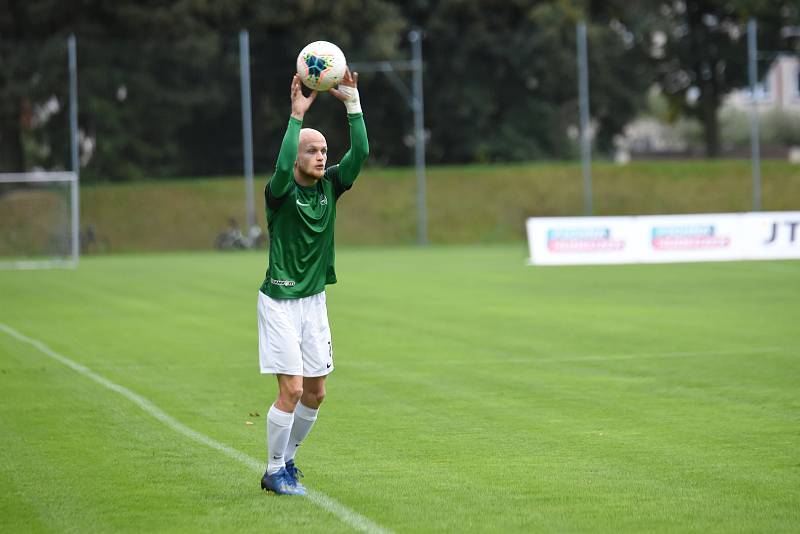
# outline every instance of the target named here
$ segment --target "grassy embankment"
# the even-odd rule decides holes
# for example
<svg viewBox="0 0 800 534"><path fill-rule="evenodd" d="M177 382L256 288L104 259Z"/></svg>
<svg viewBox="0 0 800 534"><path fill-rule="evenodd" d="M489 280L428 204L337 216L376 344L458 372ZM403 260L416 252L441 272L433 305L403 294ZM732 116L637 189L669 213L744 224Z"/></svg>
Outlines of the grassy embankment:
<svg viewBox="0 0 800 534"><path fill-rule="evenodd" d="M431 243L477 243L518 241L524 238L524 220L530 216L557 216L580 215L583 211L581 167L578 163L546 163L518 165L486 165L435 167L427 170L427 203L429 211L429 234ZM82 188L82 228L91 223L110 243L111 251L183 250L212 248L216 235L225 229L231 216L243 223L245 207L243 179L229 178L139 182L121 185L89 185ZM594 210L595 215L654 214L749 211L751 204L751 169L748 160L727 161L637 162L624 167L602 162L593 166ZM391 169L366 168L353 190L339 204L337 240L340 244L410 244L416 240L416 176L413 168ZM762 166L763 210L800 210L800 166L778 161L767 161ZM264 226L263 201L260 192L265 179L263 174L257 177L256 193L259 222Z"/></svg>

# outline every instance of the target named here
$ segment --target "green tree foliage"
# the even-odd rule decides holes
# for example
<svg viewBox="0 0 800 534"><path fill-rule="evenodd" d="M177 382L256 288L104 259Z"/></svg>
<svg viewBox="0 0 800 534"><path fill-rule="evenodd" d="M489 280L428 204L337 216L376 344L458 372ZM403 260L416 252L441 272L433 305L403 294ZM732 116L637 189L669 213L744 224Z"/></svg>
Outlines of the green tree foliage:
<svg viewBox="0 0 800 534"><path fill-rule="evenodd" d="M544 157L569 157L575 153L574 133L578 124L576 45L576 22L586 17L580 5L563 1L539 1L443 0L438 2L419 1L405 4L408 18L426 29L425 54L426 121L431 130L431 161L447 162L529 160ZM597 128L596 139L601 152L609 152L614 136L639 109L645 89L650 81L641 55L631 42L629 36L603 21L597 24L590 22L588 26L591 110Z"/></svg>
<svg viewBox="0 0 800 534"><path fill-rule="evenodd" d="M794 46L788 38L781 38L781 28L800 22L800 5L782 0L682 0L635 2L610 0L593 2L594 15L620 21L635 34L638 47L649 57L660 87L669 100L673 117L686 116L698 118L703 125L706 155L715 158L720 151L719 109L725 96L732 90L748 85L746 24L751 17L758 20L758 46L762 51L789 50ZM762 75L769 63L763 57L759 64Z"/></svg>
<svg viewBox="0 0 800 534"><path fill-rule="evenodd" d="M51 36L58 33L59 25L54 22L60 17L66 19L65 6L56 0L25 1L21 0L0 0L0 171L17 171L36 165L50 166L62 160L68 154L55 154L46 150L26 150L26 146L51 146L61 142L65 132L37 130L38 126L52 115L63 116L67 82L66 63L66 47L64 41L48 40Z"/></svg>
<svg viewBox="0 0 800 534"><path fill-rule="evenodd" d="M73 31L78 37L80 113L79 124L84 137L82 177L89 180L127 180L144 176L215 174L235 172L242 168L242 143L238 35L239 28L248 28L251 36L251 58L257 170L271 168L289 114L288 89L297 52L310 40L327 39L339 43L351 56L363 60L392 58L403 22L394 6L381 1L343 0L334 4L287 0L268 2L185 0L178 2L119 0L111 3L98 0L62 3L49 0L8 0L14 9L0 12L0 33L2 61L0 96L4 140L22 140L33 135L36 128L20 129L20 118L25 116L23 106L38 107L53 93L59 94L60 111L38 130L54 133L49 146L62 149L49 161L24 161L22 143L3 142L0 160L5 168L19 170L37 165L53 168L68 166L68 130L66 84L66 36ZM316 105L307 122L328 133L334 144L346 145L346 126L341 119L342 105L328 96L326 103ZM32 62L32 57L46 44L60 51L50 63ZM391 112L374 105L373 120L392 116ZM60 73L60 79L41 80L42 72ZM34 91L36 84L44 87L43 91ZM370 80L364 81L369 96Z"/></svg>
<svg viewBox="0 0 800 534"><path fill-rule="evenodd" d="M17 157L3 151L2 165L17 171L39 165L50 168L69 168L69 153L66 37L71 33L78 35L80 128L87 143L82 144L84 158L90 158L83 172L85 179L119 180L142 176L144 168L153 175L172 174L180 169L180 132L197 117L196 111L211 108L223 101L219 83L207 74L219 54L219 38L195 8L206 3L195 0L177 3L121 1L114 2L57 2L48 0L8 1L11 7L0 21L4 65L20 65L4 75L0 93L12 109L3 115L3 129L14 127L14 115L22 118L18 138L44 150L22 150ZM38 109L53 101L58 111L36 123ZM26 122L25 106L31 107L33 119Z"/></svg>
<svg viewBox="0 0 800 534"><path fill-rule="evenodd" d="M716 153L716 110L724 94L745 82L744 22L750 15L759 17L761 46L780 45L776 28L798 18L798 7L784 0L681 0L637 2L577 0L341 0L334 3L305 0L248 1L244 0L115 0L0 0L0 169L69 168L69 154L66 37L73 32L78 38L80 111L84 180L126 180L147 177L237 173L243 168L239 75L238 30L248 28L250 39L256 170L269 174L289 115L288 88L297 52L309 41L324 39L339 43L352 63L409 58L408 29L423 28L425 119L429 132L428 159L433 163L525 160L576 155L577 108L575 23L588 19L591 113L599 152L610 152L615 134L642 108L646 90L656 79L669 97L675 114L692 114L705 119L709 153ZM382 164L408 164L411 160L412 114L385 75L364 73L360 80L374 158ZM322 94L305 121L327 134L333 158L341 155L348 141L340 103ZM695 103L686 96L700 91Z"/></svg>
<svg viewBox="0 0 800 534"><path fill-rule="evenodd" d="M295 60L300 50L310 41L325 40L337 43L346 54L349 62L359 61L364 62L398 58L398 45L404 37L405 22L395 6L381 0L366 2L358 0L341 0L334 3L306 1L281 0L272 2L245 2L232 19L232 24L243 21L250 34L256 169L272 170L289 115L289 86L295 70ZM385 80L376 75L360 77L359 83L366 113L372 152L387 162L397 157L404 163L406 149L401 144L403 119L408 113L403 102L397 98ZM326 135L332 159L341 157L349 144L349 136L342 104L330 94L321 94L304 119L305 125L318 129ZM235 111L237 146L241 146L241 130L238 107ZM238 160L233 168L241 168L241 157L239 152ZM239 105L237 85L235 105Z"/></svg>

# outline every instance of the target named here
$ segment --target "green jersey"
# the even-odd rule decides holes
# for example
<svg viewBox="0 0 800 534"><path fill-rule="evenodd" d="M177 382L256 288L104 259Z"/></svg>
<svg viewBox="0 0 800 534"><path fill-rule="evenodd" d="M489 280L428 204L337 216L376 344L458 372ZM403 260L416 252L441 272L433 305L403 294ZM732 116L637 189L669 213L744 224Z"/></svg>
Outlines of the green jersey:
<svg viewBox="0 0 800 534"><path fill-rule="evenodd" d="M294 180L294 164L297 157L301 121L291 117L283 139L275 171L272 178L265 188L266 212L270 241L268 266L265 279L260 290L270 297L281 299L306 297L323 291L326 284L336 283L334 240L334 227L336 216L336 204L341 195L351 188L368 154L368 144L365 124L361 113L348 114L351 147L339 163L326 169L323 177L313 186L303 187Z"/></svg>

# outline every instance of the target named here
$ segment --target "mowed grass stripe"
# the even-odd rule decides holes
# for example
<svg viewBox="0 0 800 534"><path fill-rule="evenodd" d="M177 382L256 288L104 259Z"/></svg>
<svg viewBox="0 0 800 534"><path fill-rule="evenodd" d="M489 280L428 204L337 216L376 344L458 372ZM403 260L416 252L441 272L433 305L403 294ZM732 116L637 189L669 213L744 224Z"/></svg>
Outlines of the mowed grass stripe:
<svg viewBox="0 0 800 534"><path fill-rule="evenodd" d="M0 352L3 371L1 379L5 401L0 412L0 476L3 480L2 508L7 511L0 520L4 531L17 532L156 531L168 524L181 524L176 519L191 509L199 525L212 526L214 517L206 514L220 501L234 501L232 496L242 493L243 485L253 487L252 478L247 485L236 482L245 478L241 468L228 461L210 463L202 445L175 439L174 433L144 413L119 404L110 391L92 386L82 377L55 361L45 357L36 349L0 332ZM216 486L214 493L205 493L212 478Z"/></svg>
<svg viewBox="0 0 800 534"><path fill-rule="evenodd" d="M261 532L273 525L292 524L311 533L350 533L354 529L306 499L269 498L257 488L260 474L196 442L187 441L143 411L132 409L112 391L92 385L86 378L11 337L0 334L0 386L5 402L0 405L0 481L5 489L0 496L0 531L20 532Z"/></svg>
<svg viewBox="0 0 800 534"><path fill-rule="evenodd" d="M517 267L513 250L469 254L463 247L421 252L372 254L354 252L348 265L357 281L331 290L338 346L364 356L356 380L365 398L394 398L393 415L405 424L394 430L403 433L410 418L420 421L423 454L414 454L434 482L460 479L465 509L498 510L493 524L514 528L584 530L704 528L721 531L747 517L757 525L771 522L784 530L798 513L768 515L767 510L798 495L777 473L797 482L797 473L789 469L790 445L798 440L789 423L798 419L788 408L797 401L797 337L792 335L798 297L796 280L787 276L798 264L719 264L542 269ZM651 353L655 350L706 354L698 357L589 362L558 362L563 356ZM775 470L761 469L764 454L748 448L779 437L769 456L781 458ZM786 352L761 354L759 349L786 345ZM429 494L429 508L446 505L436 494ZM772 277L773 265L788 266L785 276ZM514 514L511 505L521 499L526 505ZM771 505L756 508L754 500L767 500ZM538 357L550 360L545 368L537 364ZM347 295L347 304L338 305L341 292ZM458 474L451 473L450 465L462 466ZM468 500L470 490L482 497Z"/></svg>
<svg viewBox="0 0 800 534"><path fill-rule="evenodd" d="M263 463L239 451L190 428L164 412L148 400L124 387L109 380L86 367L54 351L40 341L28 337L0 322L0 330L19 341L30 345L51 358L104 387L122 396L171 429L194 441L211 448L259 473L263 468ZM309 488L307 499L329 512L354 529L371 534L378 534L390 532L354 511L349 509L323 493Z"/></svg>
<svg viewBox="0 0 800 534"><path fill-rule="evenodd" d="M337 370L329 380L329 394L313 433L298 457L309 484L397 532L461 531L661 531L793 531L800 522L800 473L796 458L800 435L800 350L797 336L800 262L773 262L652 266L535 268L522 265L527 252L522 243L513 246L338 249L339 284L328 289ZM56 352L79 355L83 364L140 394L201 433L256 458L263 454L263 417L246 427L247 412L265 411L274 395L274 379L258 376L254 299L266 262L263 254L179 254L88 258L76 272L0 273L0 320L25 332L38 332ZM198 444L178 466L143 461L163 448L170 457L182 449L159 441L172 432L153 420L139 421L151 440L118 451L91 418L72 425L68 436L92 449L105 442L97 460L116 452L140 483L135 499L125 487L116 491L117 512L134 528L147 529L146 511L166 500L171 530L262 530L298 517L304 531L345 531L347 526L315 507L259 495L251 471ZM0 422L22 439L6 446L12 473L26 473L38 464L23 445L42 434L25 423L55 413L48 424L99 404L118 410L108 391L81 404L74 398L96 388L58 390L51 374L30 373L30 381L2 390L21 408L4 412ZM76 450L53 439L39 446L41 453L62 460L49 466L60 483L70 483ZM182 498L179 484L165 484L161 470L179 478L198 469L209 473L195 482L193 496L225 494L190 507ZM0 384L13 386L20 361L2 359ZM83 492L81 503L91 510L107 510L104 500ZM33 484L23 491L29 501L54 502ZM58 517L76 519L64 505L56 508ZM42 407L35 413L25 408L34 402ZM55 388L58 396L35 394Z"/></svg>

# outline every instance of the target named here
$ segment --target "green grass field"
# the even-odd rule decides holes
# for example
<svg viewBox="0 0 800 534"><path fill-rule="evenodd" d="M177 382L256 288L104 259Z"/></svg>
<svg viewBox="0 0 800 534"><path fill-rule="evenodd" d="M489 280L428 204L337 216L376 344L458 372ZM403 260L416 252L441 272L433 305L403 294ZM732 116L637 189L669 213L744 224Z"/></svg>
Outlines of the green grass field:
<svg viewBox="0 0 800 534"><path fill-rule="evenodd" d="M328 290L337 368L316 427L296 458L316 499L275 497L258 490L265 449L265 414L275 394L274 378L258 374L255 305L266 258L261 254L198 253L106 256L84 259L77 270L0 272L0 531L108 532L112 531L351 532L361 517L394 532L797 532L800 519L800 262L748 262L631 266L550 268L523 266L526 249L521 243L479 247L341 248L337 254L340 284ZM175 419L166 422L97 380L98 376L129 390ZM179 431L177 423L244 454L238 460ZM354 514L349 522L321 507L322 493ZM95 380L53 358L60 354L96 373ZM47 347L21 340L10 329Z"/></svg>

